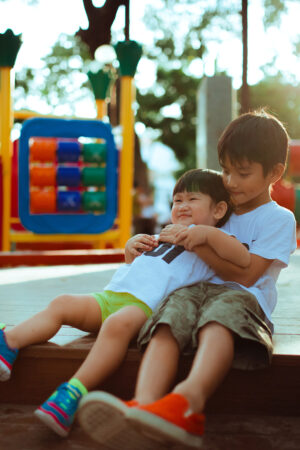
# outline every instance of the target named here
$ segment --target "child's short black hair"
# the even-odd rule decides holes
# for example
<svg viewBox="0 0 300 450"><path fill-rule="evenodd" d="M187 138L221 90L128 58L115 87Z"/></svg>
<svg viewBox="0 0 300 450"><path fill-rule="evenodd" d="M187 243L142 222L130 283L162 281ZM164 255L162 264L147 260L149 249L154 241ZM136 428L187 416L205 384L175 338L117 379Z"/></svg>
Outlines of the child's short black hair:
<svg viewBox="0 0 300 450"><path fill-rule="evenodd" d="M261 109L259 110L243 114L234 120L226 127L219 140L218 145L218 150L219 160L222 165L227 155L232 163L241 162L245 159L251 162L256 162L261 164L263 168L263 173L265 177L277 163L286 164L289 137L284 126L277 118Z"/></svg>
<svg viewBox="0 0 300 450"><path fill-rule="evenodd" d="M225 215L216 225L220 228L228 219L232 212L232 207L230 201L230 197L224 186L221 173L216 171L205 169L193 169L184 173L177 181L173 190L173 197L177 194L185 191L190 192L200 192L209 196L216 204L221 201L225 201L229 206Z"/></svg>

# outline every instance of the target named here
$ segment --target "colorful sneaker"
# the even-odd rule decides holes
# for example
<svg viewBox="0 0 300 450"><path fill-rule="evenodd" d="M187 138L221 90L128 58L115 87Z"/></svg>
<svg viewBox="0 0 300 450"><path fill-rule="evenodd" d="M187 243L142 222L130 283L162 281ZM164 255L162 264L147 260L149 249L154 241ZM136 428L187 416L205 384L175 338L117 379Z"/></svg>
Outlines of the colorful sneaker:
<svg viewBox="0 0 300 450"><path fill-rule="evenodd" d="M165 445L184 444L185 447L196 448L200 448L202 444L202 436L204 432L204 426L205 418L203 414L189 413L189 406L188 402L182 395L175 393L171 393L157 401L147 405L141 405L135 408L128 409L126 418L144 434L153 435Z"/></svg>
<svg viewBox="0 0 300 450"><path fill-rule="evenodd" d="M13 349L9 347L6 341L5 333L4 333L3 329L0 329L0 381L5 381L9 379L11 374L12 366L16 359L18 354L18 350L17 349Z"/></svg>
<svg viewBox="0 0 300 450"><path fill-rule="evenodd" d="M147 436L142 434L126 420L127 412L137 405L136 401L125 402L106 392L99 391L95 391L86 395L80 402L78 412L78 420L84 431L95 441L103 445L104 448L112 450L152 450L157 449L157 441L153 440ZM165 447L160 447L160 450L164 450Z"/></svg>
<svg viewBox="0 0 300 450"><path fill-rule="evenodd" d="M75 414L78 407L78 403L82 396L81 392L74 386L68 383L62 383L57 389L34 413L37 417L59 435L63 437L67 436L73 423Z"/></svg>

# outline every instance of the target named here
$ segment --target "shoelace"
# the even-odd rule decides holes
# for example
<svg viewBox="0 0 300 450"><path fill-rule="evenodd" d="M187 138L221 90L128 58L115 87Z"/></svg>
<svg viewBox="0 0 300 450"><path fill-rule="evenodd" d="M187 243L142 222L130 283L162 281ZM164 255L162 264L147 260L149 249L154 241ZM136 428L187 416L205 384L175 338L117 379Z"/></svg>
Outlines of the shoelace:
<svg viewBox="0 0 300 450"><path fill-rule="evenodd" d="M64 383L59 389L56 394L56 395L53 399L62 409L68 412L68 414L72 414L76 412L78 401L80 400L81 396L79 392L75 387L70 385L71 384Z"/></svg>

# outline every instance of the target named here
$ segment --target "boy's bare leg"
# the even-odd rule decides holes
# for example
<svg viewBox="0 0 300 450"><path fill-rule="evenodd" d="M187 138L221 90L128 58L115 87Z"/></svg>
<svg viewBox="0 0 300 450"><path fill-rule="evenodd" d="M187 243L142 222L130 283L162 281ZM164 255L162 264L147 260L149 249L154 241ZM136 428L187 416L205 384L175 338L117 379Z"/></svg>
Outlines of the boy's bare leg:
<svg viewBox="0 0 300 450"><path fill-rule="evenodd" d="M108 317L103 324L96 340L86 359L74 375L74 377L80 380L88 390L103 382L105 378L117 369L125 357L130 341L135 337L142 326L147 319L145 312L137 306L127 306Z"/></svg>
<svg viewBox="0 0 300 450"><path fill-rule="evenodd" d="M179 393L185 397L189 403L190 409L194 412L201 413L204 409L207 400L221 383L231 367L234 355L234 340L233 333L227 328L216 322L210 322L200 329L199 334L199 345L193 363L191 370L187 378L176 386L173 392Z"/></svg>
<svg viewBox="0 0 300 450"><path fill-rule="evenodd" d="M30 318L11 329L5 332L7 342L10 347L19 349L27 346L31 344L45 342L55 335L62 325L69 325L85 331L92 332L98 331L101 324L101 311L99 305L96 300L92 295L73 295L65 294L57 297L50 303L48 307Z"/></svg>
<svg viewBox="0 0 300 450"><path fill-rule="evenodd" d="M168 325L160 325L148 345L142 360L139 370L135 393L135 399L141 404L151 403L157 400L163 396L168 392L173 381L176 376L180 352L178 345L172 334Z"/></svg>

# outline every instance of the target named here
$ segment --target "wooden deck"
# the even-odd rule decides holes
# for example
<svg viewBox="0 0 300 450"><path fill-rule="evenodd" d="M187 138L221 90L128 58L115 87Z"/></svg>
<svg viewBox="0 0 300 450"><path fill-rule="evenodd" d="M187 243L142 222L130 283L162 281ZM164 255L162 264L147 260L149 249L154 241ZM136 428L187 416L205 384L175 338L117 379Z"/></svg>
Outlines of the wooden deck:
<svg viewBox="0 0 300 450"><path fill-rule="evenodd" d="M245 414L295 417L300 415L300 303L298 299L300 290L300 250L293 255L289 268L283 271L278 283L279 301L274 315L275 329L275 352L272 365L269 369L252 372L232 370L208 404L207 409L208 414ZM0 321L11 327L45 307L57 295L63 293L81 293L101 290L117 267L118 263L44 267L20 267L0 270ZM14 368L11 380L0 384L0 404L38 405L51 393L59 383L68 379L84 359L94 340L94 336L64 326L60 331L49 343L32 346L22 350ZM141 356L133 346L128 352L127 358L117 373L100 387L124 398L131 398L137 371ZM186 374L191 364L191 357L182 357L178 379L182 379Z"/></svg>

